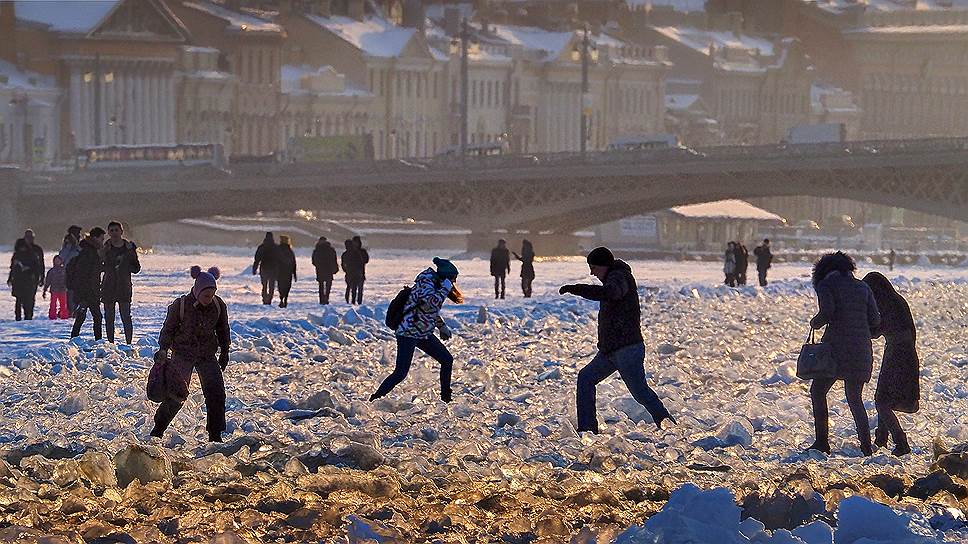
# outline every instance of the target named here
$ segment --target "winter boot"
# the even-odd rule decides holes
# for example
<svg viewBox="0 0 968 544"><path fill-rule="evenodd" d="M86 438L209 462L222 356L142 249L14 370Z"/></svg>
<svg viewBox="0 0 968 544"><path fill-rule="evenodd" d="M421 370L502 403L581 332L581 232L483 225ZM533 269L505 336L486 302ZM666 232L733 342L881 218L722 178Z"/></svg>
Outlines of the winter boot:
<svg viewBox="0 0 968 544"><path fill-rule="evenodd" d="M909 454L912 451L906 437L896 444L896 445L892 452L892 455L899 457Z"/></svg>
<svg viewBox="0 0 968 544"><path fill-rule="evenodd" d="M879 424L875 430L875 435L874 444L877 448L881 448L885 447L888 443L889 438L889 434L887 430L883 425Z"/></svg>
<svg viewBox="0 0 968 544"><path fill-rule="evenodd" d="M209 431L209 440L210 442L221 443L222 439L221 432L211 431Z"/></svg>
<svg viewBox="0 0 968 544"><path fill-rule="evenodd" d="M828 455L831 453L831 450L828 442L816 441L808 447L803 453L808 453L812 450L818 451Z"/></svg>

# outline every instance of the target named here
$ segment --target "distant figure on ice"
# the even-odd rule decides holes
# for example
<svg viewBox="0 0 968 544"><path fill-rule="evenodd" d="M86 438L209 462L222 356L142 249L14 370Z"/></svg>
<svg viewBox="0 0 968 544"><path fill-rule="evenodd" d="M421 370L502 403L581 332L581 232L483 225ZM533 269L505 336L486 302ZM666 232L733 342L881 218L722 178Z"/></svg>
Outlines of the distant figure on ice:
<svg viewBox="0 0 968 544"><path fill-rule="evenodd" d="M888 261L889 271L893 271L896 261L896 253L895 251L892 247L888 255Z"/></svg>
<svg viewBox="0 0 968 544"><path fill-rule="evenodd" d="M259 274L262 286L262 301L264 305L271 305L274 297L278 263L279 258L278 253L278 247L275 242L272 232L266 232L264 241L259 245L255 254L254 261L252 268L252 275Z"/></svg>
<svg viewBox="0 0 968 544"><path fill-rule="evenodd" d="M532 284L535 278L535 272L533 263L535 255L532 243L526 239L522 241L521 254L513 253L514 257L522 263L520 273L522 284L522 290L524 298L531 298L532 294Z"/></svg>
<svg viewBox="0 0 968 544"><path fill-rule="evenodd" d="M745 245L740 242L735 242L735 249L736 273L736 284L740 286L745 286L747 283L747 276L749 261L749 253Z"/></svg>
<svg viewBox="0 0 968 544"><path fill-rule="evenodd" d="M39 245L35 243L35 232L31 229L27 229L24 233L23 240L27 242L28 248L35 254L39 267L40 274L37 280L36 288L41 288L44 282L46 270L45 254L43 248Z"/></svg>
<svg viewBox="0 0 968 544"><path fill-rule="evenodd" d="M644 368L645 347L641 331L641 315L637 286L629 264L615 258L607 247L598 247L591 251L587 257L590 273L601 281L602 285L579 284L562 286L559 290L560 294L570 293L586 299L600 302L598 325L598 354L579 372L577 387L577 407L578 431L589 431L598 434L598 423L596 413L596 385L617 371L635 400L647 409L659 430L664 419L675 421L656 394L647 384Z"/></svg>
<svg viewBox="0 0 968 544"><path fill-rule="evenodd" d="M886 447L889 437L893 439L895 447L892 453L897 457L910 453L911 449L906 436L894 412L916 413L919 408L919 358L916 347L916 328L909 305L885 276L877 272L871 272L862 279L871 289L881 316L881 323L875 335L883 335L886 342L874 397L878 420L874 443L879 447Z"/></svg>
<svg viewBox="0 0 968 544"><path fill-rule="evenodd" d="M101 283L102 261L100 251L104 245L105 231L99 227L94 227L89 232L86 238L80 242L80 254L72 260L66 270L68 289L74 292L77 303L77 307L74 315L75 319L71 333L71 337L78 337L89 310L92 316L94 336L95 340L100 340L102 336L102 316L100 307L101 299Z"/></svg>
<svg viewBox="0 0 968 544"><path fill-rule="evenodd" d="M328 306L330 297L334 275L339 272L339 267L335 250L325 237L321 235L314 249L312 256L312 263L315 269L317 281L319 285L319 304Z"/></svg>
<svg viewBox="0 0 968 544"><path fill-rule="evenodd" d="M76 225L72 225L68 229L65 235L59 255L63 261L63 264L66 270L72 260L80 254L80 244L82 228ZM67 304L69 312L72 316L75 313L77 304L73 290L68 287L67 296Z"/></svg>
<svg viewBox="0 0 968 544"><path fill-rule="evenodd" d="M490 273L494 278L494 283L495 299L505 299L505 288L506 276L510 271L510 252L507 247L505 239L499 239L497 247L493 248L490 257Z"/></svg>
<svg viewBox="0 0 968 544"><path fill-rule="evenodd" d="M350 239L344 241L345 250L341 256L341 265L344 272L346 285L345 299L347 304L360 304L360 292L364 267L362 254L356 244Z"/></svg>
<svg viewBox="0 0 968 544"><path fill-rule="evenodd" d="M364 247L360 236L353 236L352 240L357 250L359 251L361 263L361 268L359 280L357 287L356 304L363 304L363 297L364 285L366 281L366 266L368 265L370 258L368 251Z"/></svg>
<svg viewBox="0 0 968 544"><path fill-rule="evenodd" d="M291 244L289 236L283 235L279 236L278 253L277 280L280 297L279 308L285 308L288 304L288 298L293 282L297 281L297 270L296 259Z"/></svg>
<svg viewBox="0 0 968 544"><path fill-rule="evenodd" d="M113 221L108 224L109 238L101 250L104 271L101 289L101 297L104 307L104 317L107 341L114 343L115 339L115 309L119 310L124 332L126 343L130 345L133 339L133 329L131 307L133 289L131 275L140 273L141 268L135 244L123 238L123 225L117 221Z"/></svg>
<svg viewBox="0 0 968 544"><path fill-rule="evenodd" d="M456 266L448 260L436 257L432 260L437 269L429 268L417 275L409 297L403 308L402 321L395 331L397 350L395 366L393 371L370 397L370 401L383 397L406 378L410 369L415 352L417 348L440 363L440 399L445 402L452 402L451 381L453 357L442 342L452 338L452 333L440 316L440 310L445 300L449 298L459 304L463 302L462 296L456 285L458 274ZM440 333L440 339L433 335L435 327Z"/></svg>
<svg viewBox="0 0 968 544"><path fill-rule="evenodd" d="M724 254L724 262L723 269L725 276L725 284L731 287L736 287L736 272L737 268L736 259L736 246L735 242L728 242L727 248Z"/></svg>
<svg viewBox="0 0 968 544"><path fill-rule="evenodd" d="M218 268L212 267L205 273L197 266L192 266L191 274L195 281L190 293L175 299L168 307L166 317L158 338L159 350L154 354L155 363L164 366L165 399L160 404L156 412L151 436L161 437L188 397L192 371L197 371L205 401L207 419L206 428L211 442L221 442L221 435L225 428L225 388L222 374L229 361L230 335L226 303L216 295L217 281L220 275Z"/></svg>
<svg viewBox="0 0 968 544"><path fill-rule="evenodd" d="M759 285L764 287L768 285L767 276L768 270L771 268L773 256L770 249L770 239L764 239L761 245L754 249L754 255L756 258L756 262L758 275Z"/></svg>
<svg viewBox="0 0 968 544"><path fill-rule="evenodd" d="M853 416L862 452L866 456L872 455L872 450L868 416L863 403L863 387L872 377L873 358L871 338L880 325L881 317L873 293L866 283L853 277L856 266L852 258L841 252L825 254L818 260L813 269L812 282L818 297L819 312L811 319L810 325L814 330L826 326L821 342L830 345L837 370L835 378L813 380L810 389L812 408L815 424L815 442L808 448L830 454L827 394L837 380L843 380L848 405Z"/></svg>
<svg viewBox="0 0 968 544"><path fill-rule="evenodd" d="M43 285L43 272L36 253L31 248L24 238L16 240L7 281L7 285L11 287L11 293L15 300L15 321L32 320L34 311L37 288L39 283Z"/></svg>
<svg viewBox="0 0 968 544"><path fill-rule="evenodd" d="M70 316L67 304L66 269L60 255L55 255L52 262L52 267L47 271L43 293L45 299L49 289L51 294L48 316L50 320L58 319L66 319Z"/></svg>

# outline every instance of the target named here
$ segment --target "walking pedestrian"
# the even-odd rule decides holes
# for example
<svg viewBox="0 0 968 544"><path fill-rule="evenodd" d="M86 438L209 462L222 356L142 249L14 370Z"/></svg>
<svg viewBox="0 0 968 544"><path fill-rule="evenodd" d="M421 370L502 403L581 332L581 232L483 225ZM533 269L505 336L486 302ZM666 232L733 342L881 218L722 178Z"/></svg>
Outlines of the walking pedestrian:
<svg viewBox="0 0 968 544"><path fill-rule="evenodd" d="M359 280L356 287L356 298L357 304L363 304L363 297L364 285L366 281L366 268L370 260L369 252L364 247L360 236L357 235L352 237L353 242L360 255L361 265Z"/></svg>
<svg viewBox="0 0 968 544"><path fill-rule="evenodd" d="M735 249L736 273L736 283L740 286L745 286L747 283L747 276L749 261L749 253L745 245L740 242L735 242Z"/></svg>
<svg viewBox="0 0 968 544"><path fill-rule="evenodd" d="M290 238L284 234L279 237L278 252L277 280L280 298L279 307L284 308L288 306L288 298L293 282L297 281L297 270L296 259L291 246Z"/></svg>
<svg viewBox="0 0 968 544"><path fill-rule="evenodd" d="M404 307L403 319L395 331L397 350L395 366L393 371L370 397L370 401L383 397L406 378L413 360L415 349L419 349L440 363L440 400L450 403L452 399L451 382L453 357L440 340L446 341L452 337L452 333L440 316L440 310L445 300L449 298L456 303L462 303L463 298L456 286L458 271L455 265L448 260L436 257L432 260L437 270L429 267L416 277L409 297ZM440 339L433 335L435 328L439 330Z"/></svg>
<svg viewBox="0 0 968 544"><path fill-rule="evenodd" d="M94 227L80 243L80 252L77 257L72 260L66 271L68 289L73 290L77 301L77 307L74 315L75 319L71 333L71 338L78 337L88 311L92 314L94 339L99 341L102 337L102 316L100 306L101 298L100 294L101 284L102 262L99 251L104 245L105 231L99 227Z"/></svg>
<svg viewBox="0 0 968 544"><path fill-rule="evenodd" d="M42 275L42 269L36 253L24 238L16 240L7 281L7 285L11 287L11 293L15 300L15 321L33 320L36 295L38 283L43 284L43 279L38 280Z"/></svg>
<svg viewBox="0 0 968 544"><path fill-rule="evenodd" d="M357 245L350 239L344 241L345 250L341 256L341 265L345 276L346 288L345 299L347 304L359 304L359 283L362 281L363 269L362 255Z"/></svg>
<svg viewBox="0 0 968 544"><path fill-rule="evenodd" d="M878 376L874 398L878 420L874 443L877 447L886 447L889 438L893 439L895 446L892 455L901 456L911 452L908 440L894 412L915 413L919 408L920 387L919 382L919 358L916 347L917 336L915 323L909 305L885 276L877 272L871 272L862 279L871 289L881 316L881 322L876 334L885 338L885 344L882 362Z"/></svg>
<svg viewBox="0 0 968 544"><path fill-rule="evenodd" d="M772 265L773 256L770 249L770 239L764 239L761 245L756 247L754 250L754 255L756 258L756 263L758 275L759 285L764 287L768 285L767 277L768 271Z"/></svg>
<svg viewBox="0 0 968 544"><path fill-rule="evenodd" d="M35 232L31 229L27 229L24 234L23 238L26 242L30 250L35 254L39 267L40 274L37 280L36 288L41 288L44 282L46 271L46 266L44 250L41 246L35 243Z"/></svg>
<svg viewBox="0 0 968 544"><path fill-rule="evenodd" d="M216 295L219 270L214 266L204 273L197 265L190 270L195 283L189 293L175 299L168 307L166 317L158 339L159 349L154 356L156 363L164 365L166 396L156 411L151 436L161 437L188 397L191 378L193 371L197 372L205 402L206 412L206 427L210 442L222 442L221 436L226 427L225 418L225 402L226 396L223 375L229 361L230 335L227 307L223 300Z"/></svg>
<svg viewBox="0 0 968 544"><path fill-rule="evenodd" d="M535 256L534 250L532 244L529 240L525 239L522 242L521 254L513 253L514 257L522 263L520 273L522 284L522 290L524 298L531 298L532 294L532 284L535 278L535 272L533 263Z"/></svg>
<svg viewBox="0 0 968 544"><path fill-rule="evenodd" d="M505 286L506 276L510 271L510 252L507 247L505 239L499 239L497 247L493 248L490 257L490 273L494 278L494 283L495 299L505 299Z"/></svg>
<svg viewBox="0 0 968 544"><path fill-rule="evenodd" d="M724 254L724 262L723 269L725 276L725 284L733 288L736 284L736 271L737 267L736 262L736 246L735 242L728 242L727 248Z"/></svg>
<svg viewBox="0 0 968 544"><path fill-rule="evenodd" d="M888 255L888 261L889 271L893 271L896 261L896 253L895 251L892 247Z"/></svg>
<svg viewBox="0 0 968 544"><path fill-rule="evenodd" d="M863 386L871 379L873 363L871 335L880 327L881 318L873 293L866 283L853 277L856 266L852 258L840 251L824 255L818 260L813 269L812 282L818 298L819 311L811 320L810 325L814 330L827 326L820 342L830 345L833 359L836 364L836 378L817 378L812 381L810 391L815 427L815 442L808 448L830 454L827 394L837 380L843 380L848 405L854 420L862 453L866 456L872 455L872 449L868 415L863 404Z"/></svg>
<svg viewBox="0 0 968 544"><path fill-rule="evenodd" d="M66 271L73 259L79 255L82 227L75 225L71 225L68 229L63 241L61 250L58 254L61 258ZM74 315L77 305L74 293L72 289L68 288L67 293L67 305L70 315Z"/></svg>
<svg viewBox="0 0 968 544"><path fill-rule="evenodd" d="M60 255L55 255L52 262L52 266L47 272L44 285L43 296L46 300L48 290L50 290L51 296L48 314L49 320L60 319L67 319L69 316L67 301L66 270Z"/></svg>
<svg viewBox="0 0 968 544"><path fill-rule="evenodd" d="M579 372L576 392L578 432L589 431L597 434L599 430L596 412L596 386L617 371L635 400L647 409L659 430L664 420L675 421L656 394L647 384L644 366L645 349L641 328L641 313L637 286L629 264L615 258L607 247L598 247L591 251L587 257L590 273L601 281L602 285L579 284L562 286L559 290L560 294L570 293L599 303L597 356Z"/></svg>
<svg viewBox="0 0 968 544"><path fill-rule="evenodd" d="M319 287L319 303L322 305L329 305L330 297L334 275L339 272L336 251L325 237L321 235L314 249L312 256L312 262L316 272L316 276Z"/></svg>
<svg viewBox="0 0 968 544"><path fill-rule="evenodd" d="M109 238L101 250L103 265L103 277L101 287L101 299L103 303L106 334L107 341L115 343L115 322L116 310L120 313L126 344L130 345L133 340L133 326L131 308L133 289L131 275L140 273L141 267L137 252L137 247L134 243L123 238L124 229L119 221L111 221L107 228Z"/></svg>
<svg viewBox="0 0 968 544"><path fill-rule="evenodd" d="M262 303L265 305L271 305L275 291L275 285L277 276L278 258L278 247L275 242L272 232L266 232L264 240L258 247L255 254L252 270L253 275L259 274L262 286Z"/></svg>

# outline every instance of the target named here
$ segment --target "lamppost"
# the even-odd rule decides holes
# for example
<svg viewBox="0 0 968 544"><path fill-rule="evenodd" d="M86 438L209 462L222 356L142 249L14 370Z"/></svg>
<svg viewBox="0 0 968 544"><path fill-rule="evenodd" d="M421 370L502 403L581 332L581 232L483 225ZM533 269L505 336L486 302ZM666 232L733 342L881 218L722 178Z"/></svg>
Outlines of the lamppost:
<svg viewBox="0 0 968 544"><path fill-rule="evenodd" d="M591 39L587 24L583 29L583 35L578 47L572 50L572 58L576 61L581 61L581 114L580 137L580 151L583 155L587 152L588 129L588 117L590 116L592 103L589 85L589 61L597 62L598 56L598 51Z"/></svg>
<svg viewBox="0 0 968 544"><path fill-rule="evenodd" d="M452 52L460 54L460 86L461 90L460 105L460 153L462 157L466 156L468 141L468 104L469 98L468 63L469 48L471 36L468 20L465 17L461 22L461 27L456 40L452 41Z"/></svg>

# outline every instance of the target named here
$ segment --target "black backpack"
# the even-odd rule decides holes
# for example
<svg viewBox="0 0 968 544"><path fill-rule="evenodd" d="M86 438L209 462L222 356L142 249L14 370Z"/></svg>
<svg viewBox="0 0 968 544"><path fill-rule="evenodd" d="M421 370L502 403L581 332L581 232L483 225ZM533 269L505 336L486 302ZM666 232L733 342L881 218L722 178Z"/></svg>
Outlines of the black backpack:
<svg viewBox="0 0 968 544"><path fill-rule="evenodd" d="M401 289L388 306L386 314L385 323L390 329L395 330L400 326L406 313L406 305L409 300L412 290L411 286L406 286Z"/></svg>

